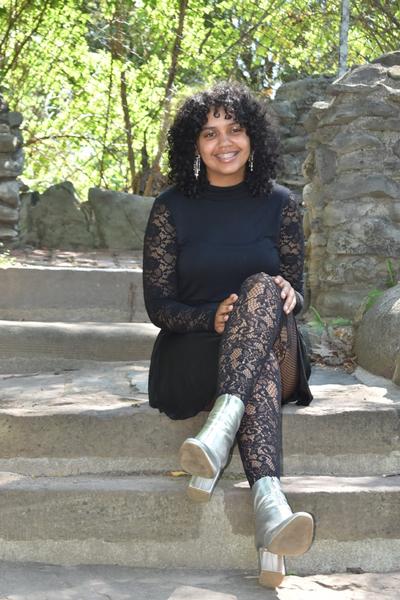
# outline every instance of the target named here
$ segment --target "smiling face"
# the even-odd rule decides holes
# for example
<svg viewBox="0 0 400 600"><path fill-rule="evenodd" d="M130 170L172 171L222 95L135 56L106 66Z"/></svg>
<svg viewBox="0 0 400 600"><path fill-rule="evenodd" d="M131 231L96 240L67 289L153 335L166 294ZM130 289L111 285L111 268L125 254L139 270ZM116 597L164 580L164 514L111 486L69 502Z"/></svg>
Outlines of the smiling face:
<svg viewBox="0 0 400 600"><path fill-rule="evenodd" d="M208 114L208 119L201 131L197 141L197 149L206 167L209 183L218 186L228 186L235 185L243 181L245 177L246 165L251 150L250 141L245 129L236 122L234 117L228 118L225 109L212 109Z"/></svg>

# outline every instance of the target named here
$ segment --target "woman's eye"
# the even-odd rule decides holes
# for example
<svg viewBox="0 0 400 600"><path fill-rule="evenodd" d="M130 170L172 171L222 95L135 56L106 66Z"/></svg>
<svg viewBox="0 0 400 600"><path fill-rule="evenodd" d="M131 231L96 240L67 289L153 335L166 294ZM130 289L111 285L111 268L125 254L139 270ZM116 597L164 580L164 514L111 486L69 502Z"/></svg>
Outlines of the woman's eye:
<svg viewBox="0 0 400 600"><path fill-rule="evenodd" d="M232 128L232 130L235 134L237 132L241 132L242 130L243 129L239 126L236 126Z"/></svg>
<svg viewBox="0 0 400 600"><path fill-rule="evenodd" d="M209 131L205 133L204 137L206 138L210 138L214 136L214 132L210 131Z"/></svg>

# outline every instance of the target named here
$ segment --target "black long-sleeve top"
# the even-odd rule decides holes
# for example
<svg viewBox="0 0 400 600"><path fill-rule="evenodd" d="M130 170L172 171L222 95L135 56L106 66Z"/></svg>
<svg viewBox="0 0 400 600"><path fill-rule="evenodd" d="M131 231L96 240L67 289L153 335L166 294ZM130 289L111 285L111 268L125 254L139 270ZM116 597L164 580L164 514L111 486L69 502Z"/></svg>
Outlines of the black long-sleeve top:
<svg viewBox="0 0 400 600"><path fill-rule="evenodd" d="M173 186L158 196L154 202L149 218L144 241L143 278L145 305L151 321L161 329L177 332L200 331L214 331L214 318L218 304L232 293L238 294L242 283L248 276L262 271L273 276L280 274L291 283L296 292L297 301L294 314L301 310L303 302L304 239L301 213L297 202L286 187L274 184L271 193L254 197L249 193L248 185L244 182L234 186L226 187L207 186L206 190L197 198L187 198Z"/></svg>

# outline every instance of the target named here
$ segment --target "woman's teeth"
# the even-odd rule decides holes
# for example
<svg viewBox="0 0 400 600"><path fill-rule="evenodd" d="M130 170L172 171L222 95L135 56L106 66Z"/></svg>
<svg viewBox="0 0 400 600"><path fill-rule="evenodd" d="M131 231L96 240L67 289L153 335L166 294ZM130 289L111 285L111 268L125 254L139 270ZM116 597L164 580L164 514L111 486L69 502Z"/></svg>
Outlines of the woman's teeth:
<svg viewBox="0 0 400 600"><path fill-rule="evenodd" d="M230 153L225 153L216 155L217 158L221 160L229 160L233 158L237 155L237 152L228 152Z"/></svg>

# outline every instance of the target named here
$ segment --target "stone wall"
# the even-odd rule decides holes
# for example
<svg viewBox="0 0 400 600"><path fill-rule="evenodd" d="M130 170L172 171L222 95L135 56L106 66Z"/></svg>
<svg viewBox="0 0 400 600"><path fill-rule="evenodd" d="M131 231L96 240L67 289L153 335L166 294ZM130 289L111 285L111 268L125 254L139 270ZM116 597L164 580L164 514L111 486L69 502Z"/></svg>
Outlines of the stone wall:
<svg viewBox="0 0 400 600"><path fill-rule="evenodd" d="M374 288L384 288L387 277L387 262L390 258L396 265L400 256L400 52L395 52L349 71L328 87L328 100L315 103L303 125L309 133L308 154L302 170L308 182L303 191L303 198L307 208L305 230L308 239L307 254L310 302L324 316L352 317L368 291Z"/></svg>
<svg viewBox="0 0 400 600"><path fill-rule="evenodd" d="M323 99L326 95L326 89L333 79L327 76L311 77L282 84L277 90L275 97L272 103L272 107L278 118L279 124L279 131L282 144L282 151L283 167L278 176L279 182L288 187L300 197L305 181L302 171L302 166L307 154L306 146L308 139L308 133L303 125L314 102Z"/></svg>
<svg viewBox="0 0 400 600"><path fill-rule="evenodd" d="M16 179L22 172L23 166L22 135L19 129L22 120L22 116L19 112L11 112L0 94L0 241L11 241L17 238L18 234L17 230L18 220L19 196L19 184Z"/></svg>

